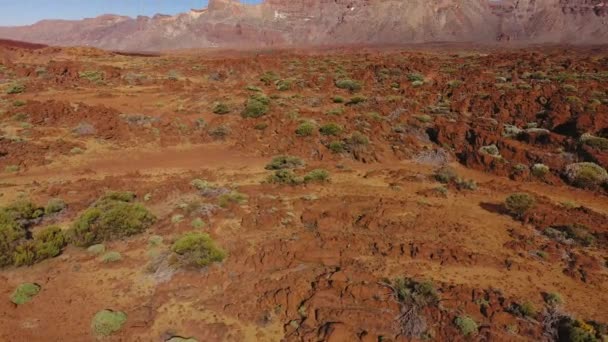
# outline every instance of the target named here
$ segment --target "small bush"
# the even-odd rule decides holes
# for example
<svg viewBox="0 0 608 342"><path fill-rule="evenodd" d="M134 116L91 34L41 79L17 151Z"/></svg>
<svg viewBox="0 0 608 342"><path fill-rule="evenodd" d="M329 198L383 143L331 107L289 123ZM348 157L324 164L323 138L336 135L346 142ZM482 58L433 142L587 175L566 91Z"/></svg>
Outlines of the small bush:
<svg viewBox="0 0 608 342"><path fill-rule="evenodd" d="M119 311L105 310L97 312L92 321L91 326L94 335L102 337L110 336L114 333L119 331L127 320L127 315L123 312Z"/></svg>
<svg viewBox="0 0 608 342"><path fill-rule="evenodd" d="M437 170L434 175L435 179L439 182L445 184L447 184L453 181L458 178L456 171L452 168L448 166L444 166Z"/></svg>
<svg viewBox="0 0 608 342"><path fill-rule="evenodd" d="M333 123L329 123L324 125L319 128L319 132L323 135L328 136L336 136L340 134L343 130L343 129L340 125Z"/></svg>
<svg viewBox="0 0 608 342"><path fill-rule="evenodd" d="M191 226L196 229L201 229L205 227L205 222L200 218L196 218L191 222Z"/></svg>
<svg viewBox="0 0 608 342"><path fill-rule="evenodd" d="M475 180L467 180L459 178L457 178L456 183L456 187L460 190L469 190L473 191L477 189L477 182L476 184Z"/></svg>
<svg viewBox="0 0 608 342"><path fill-rule="evenodd" d="M426 83L423 81L413 81L411 84L412 86L416 88L419 87L423 86Z"/></svg>
<svg viewBox="0 0 608 342"><path fill-rule="evenodd" d="M198 179L193 179L190 184L195 188L198 190L204 190L210 187L211 186L210 183L204 180Z"/></svg>
<svg viewBox="0 0 608 342"><path fill-rule="evenodd" d="M174 253L176 253L183 264L200 267L205 267L215 262L221 262L226 258L226 253L215 245L214 241L206 234L198 232L189 232L180 237L173 245L171 249Z"/></svg>
<svg viewBox="0 0 608 342"><path fill-rule="evenodd" d="M367 98L360 96L354 96L356 97L352 97L345 105L350 106L357 105L363 103L367 101Z"/></svg>
<svg viewBox="0 0 608 342"><path fill-rule="evenodd" d="M594 188L603 183L608 181L608 172L600 166L594 163L588 162L583 162L581 163L576 163L568 165L565 171L565 175L569 182L575 186L583 188Z"/></svg>
<svg viewBox="0 0 608 342"><path fill-rule="evenodd" d="M20 167L17 165L7 165L4 170L5 172L10 173L16 173L20 171Z"/></svg>
<svg viewBox="0 0 608 342"><path fill-rule="evenodd" d="M430 306L436 306L439 302L439 296L432 282L428 281L421 282L408 278L396 278L391 283L391 285L396 292L397 298L399 302L415 306L419 308Z"/></svg>
<svg viewBox="0 0 608 342"><path fill-rule="evenodd" d="M608 150L608 139L606 138L600 137L596 137L590 134L583 134L580 139L580 142L585 145L598 149L603 151Z"/></svg>
<svg viewBox="0 0 608 342"><path fill-rule="evenodd" d="M328 171L327 171L323 169L315 169L306 174L303 179L305 183L314 182L320 182L318 183L326 182L328 181L330 176Z"/></svg>
<svg viewBox="0 0 608 342"><path fill-rule="evenodd" d="M17 305L22 305L26 303L31 301L41 290L41 286L37 284L33 283L23 283L18 286L10 296L11 302Z"/></svg>
<svg viewBox="0 0 608 342"><path fill-rule="evenodd" d="M228 105L224 103L216 103L213 109L213 113L215 114L222 115L230 113L230 109Z"/></svg>
<svg viewBox="0 0 608 342"><path fill-rule="evenodd" d="M559 341L578 342L600 342L601 340L596 337L596 332L595 328L591 325L581 320L574 320L570 319L566 322L559 328Z"/></svg>
<svg viewBox="0 0 608 342"><path fill-rule="evenodd" d="M43 229L30 240L29 240L16 247L13 257L14 263L17 266L32 265L43 260L54 257L60 254L65 246L67 245L67 241L61 228L54 226Z"/></svg>
<svg viewBox="0 0 608 342"><path fill-rule="evenodd" d="M276 89L279 91L286 91L291 90L294 82L295 81L290 79L286 79L284 80L280 80L276 81Z"/></svg>
<svg viewBox="0 0 608 342"><path fill-rule="evenodd" d="M111 263L116 262L122 260L122 257L120 253L115 251L110 251L112 252L108 252L101 257L101 261L104 263Z"/></svg>
<svg viewBox="0 0 608 342"><path fill-rule="evenodd" d="M13 84L11 85L10 85L6 92L8 94L19 94L24 92L26 88L25 87L23 84Z"/></svg>
<svg viewBox="0 0 608 342"><path fill-rule="evenodd" d="M260 78L260 82L261 80L266 86L270 85L278 80L279 80L279 75L273 71L267 71L269 72L265 72Z"/></svg>
<svg viewBox="0 0 608 342"><path fill-rule="evenodd" d="M345 101L345 99L343 97L339 96L335 96L332 98L332 102L335 103L344 103Z"/></svg>
<svg viewBox="0 0 608 342"><path fill-rule="evenodd" d="M359 82L349 79L340 79L335 82L336 87L343 89L350 90L348 91L355 92L361 90L361 85Z"/></svg>
<svg viewBox="0 0 608 342"><path fill-rule="evenodd" d="M66 204L63 200L58 198L54 198L49 200L45 208L45 214L48 215L54 214L58 213L62 211L66 208Z"/></svg>
<svg viewBox="0 0 608 342"><path fill-rule="evenodd" d="M178 214L174 215L173 215L171 219L171 223L175 224L179 223L184 220L184 215Z"/></svg>
<svg viewBox="0 0 608 342"><path fill-rule="evenodd" d="M247 195L241 193L237 191L231 191L230 193L224 194L218 197L218 205L223 208L230 206L230 204L235 204L239 205L243 204L247 202Z"/></svg>
<svg viewBox="0 0 608 342"><path fill-rule="evenodd" d="M332 152L333 153L338 154L344 152L345 148L345 146L344 142L340 141L331 141L328 147Z"/></svg>
<svg viewBox="0 0 608 342"><path fill-rule="evenodd" d="M87 248L87 252L93 255L100 255L104 253L106 249L104 244L96 244Z"/></svg>
<svg viewBox="0 0 608 342"><path fill-rule="evenodd" d="M539 163L532 165L531 171L532 175L539 178L543 178L548 174L550 170L549 167L543 164L537 164Z"/></svg>
<svg viewBox="0 0 608 342"><path fill-rule="evenodd" d="M258 118L266 114L269 110L270 99L263 95L259 94L253 96L246 101L245 107L241 115L245 118Z"/></svg>
<svg viewBox="0 0 608 342"><path fill-rule="evenodd" d="M84 211L81 215L74 223L69 232L71 241L78 246L87 247L105 241L109 241L126 237L143 232L156 221L155 217L141 204L131 203L133 197L130 196L125 193L113 193L103 197L99 200L90 208Z"/></svg>
<svg viewBox="0 0 608 342"><path fill-rule="evenodd" d="M501 155L499 150L497 146L495 145L487 145L489 146L484 146L479 149L479 153L489 155L495 157L500 157Z"/></svg>
<svg viewBox="0 0 608 342"><path fill-rule="evenodd" d="M552 306L558 306L562 304L563 304L563 300L560 294L555 292L550 292L552 293L547 293L544 297L545 302L549 305Z"/></svg>
<svg viewBox="0 0 608 342"><path fill-rule="evenodd" d="M292 169L299 168L304 166L305 164L303 160L299 158L294 156L289 156L283 155L274 157L270 163L264 168L267 170L271 170Z"/></svg>
<svg viewBox="0 0 608 342"><path fill-rule="evenodd" d="M582 224L574 223L576 224L565 225L567 226L556 227L555 229L559 231L563 234L565 238L570 239L581 245L586 246L590 246L595 243L596 239L594 235L589 232L589 228Z"/></svg>
<svg viewBox="0 0 608 342"><path fill-rule="evenodd" d="M293 171L286 169L276 170L273 174L269 176L268 181L269 183L278 184L293 185L297 185L302 184L304 180L293 173Z"/></svg>
<svg viewBox="0 0 608 342"><path fill-rule="evenodd" d="M315 127L315 126L312 122L308 121L307 121L300 124L295 131L297 135L303 137L307 136L311 136L314 131Z"/></svg>
<svg viewBox="0 0 608 342"><path fill-rule="evenodd" d="M208 130L209 135L215 139L224 139L228 136L230 135L231 131L229 127L225 125L219 125L219 126L212 128Z"/></svg>
<svg viewBox="0 0 608 342"><path fill-rule="evenodd" d="M463 315L456 317L456 318L454 322L460 331L464 336L467 336L476 335L478 331L478 326L476 322L471 318L467 316Z"/></svg>
<svg viewBox="0 0 608 342"><path fill-rule="evenodd" d="M350 144L355 146L368 145L370 141L368 137L362 133L357 131L352 133L350 139L349 137L349 142Z"/></svg>
<svg viewBox="0 0 608 342"><path fill-rule="evenodd" d="M519 217L523 216L526 212L533 208L536 202L535 198L531 195L524 193L515 193L508 196L505 201L505 207L510 213Z"/></svg>
<svg viewBox="0 0 608 342"><path fill-rule="evenodd" d="M335 108L331 109L326 112L327 115L338 116L342 115L344 113L344 109L341 107L337 108Z"/></svg>
<svg viewBox="0 0 608 342"><path fill-rule="evenodd" d="M518 308L519 312L523 317L532 318L536 316L538 312L534 305L530 302L523 302L525 303L519 305Z"/></svg>
<svg viewBox="0 0 608 342"><path fill-rule="evenodd" d="M410 82L414 82L419 81L423 82L425 81L425 77L421 74L419 73L409 73L407 77Z"/></svg>
<svg viewBox="0 0 608 342"><path fill-rule="evenodd" d="M88 80L90 82L97 83L103 81L104 77L104 73L99 71L82 71L84 72L79 72L79 76L80 78Z"/></svg>

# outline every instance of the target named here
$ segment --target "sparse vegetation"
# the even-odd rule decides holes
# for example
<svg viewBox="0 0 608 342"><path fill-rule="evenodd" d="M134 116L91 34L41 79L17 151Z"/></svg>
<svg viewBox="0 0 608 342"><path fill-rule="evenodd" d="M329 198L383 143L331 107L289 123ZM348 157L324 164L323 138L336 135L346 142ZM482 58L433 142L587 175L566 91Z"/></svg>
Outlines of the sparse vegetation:
<svg viewBox="0 0 608 342"><path fill-rule="evenodd" d="M104 263L110 263L117 262L121 260L122 260L122 256L119 252L113 251L111 251L106 253L101 257L101 261Z"/></svg>
<svg viewBox="0 0 608 342"><path fill-rule="evenodd" d="M328 136L336 136L340 134L343 130L343 129L340 125L333 123L329 123L324 125L319 128L319 132L323 135Z"/></svg>
<svg viewBox="0 0 608 342"><path fill-rule="evenodd" d="M231 205L232 204L240 205L246 203L248 198L247 195L241 193L237 191L232 191L230 192L222 195L218 197L218 205L223 208L225 208Z"/></svg>
<svg viewBox="0 0 608 342"><path fill-rule="evenodd" d="M527 213L531 209L535 206L536 202L535 198L531 195L526 193L515 193L508 196L505 201L505 206L508 211L512 214L518 217L521 217Z"/></svg>
<svg viewBox="0 0 608 342"><path fill-rule="evenodd" d="M84 71L79 73L79 77L82 79L85 79L93 83L98 83L103 81L105 76L103 72L99 71L90 70L88 71Z"/></svg>
<svg viewBox="0 0 608 342"><path fill-rule="evenodd" d="M282 169L280 170L276 170L273 174L268 177L268 182L275 184L294 185L298 185L304 182L303 178L297 176L292 170L286 169Z"/></svg>
<svg viewBox="0 0 608 342"><path fill-rule="evenodd" d="M23 283L18 286L10 296L11 302L17 305L22 305L31 301L41 290L41 286L37 284L33 283Z"/></svg>
<svg viewBox="0 0 608 342"><path fill-rule="evenodd" d="M266 114L269 110L270 99L262 94L255 94L250 97L246 102L245 107L242 113L241 113L243 117L248 118L258 118Z"/></svg>
<svg viewBox="0 0 608 342"><path fill-rule="evenodd" d="M349 79L340 79L335 82L336 87L343 89L350 90L348 91L355 92L361 90L361 85L359 82Z"/></svg>
<svg viewBox="0 0 608 342"><path fill-rule="evenodd" d="M310 136L312 135L315 129L315 124L309 121L305 121L298 126L296 130L296 134L299 136L303 137Z"/></svg>
<svg viewBox="0 0 608 342"><path fill-rule="evenodd" d="M575 186L583 188L595 188L603 183L608 181L608 172L603 168L595 163L587 162L569 164L565 170L565 175L568 181Z"/></svg>
<svg viewBox="0 0 608 342"><path fill-rule="evenodd" d="M220 102L221 103L216 103L213 108L213 113L215 114L222 115L230 113L230 108L227 104Z"/></svg>
<svg viewBox="0 0 608 342"><path fill-rule="evenodd" d="M345 146L344 142L340 141L331 141L328 147L333 153L337 154L341 153L345 151Z"/></svg>
<svg viewBox="0 0 608 342"><path fill-rule="evenodd" d="M155 222L155 217L142 205L137 203L133 203L133 193L128 193L121 192L117 193L111 193L101 198L91 207L84 211L74 223L69 232L71 241L78 246L87 247L99 243L127 237L144 231Z"/></svg>
<svg viewBox="0 0 608 342"><path fill-rule="evenodd" d="M46 206L45 209L45 214L48 215L56 214L62 211L66 208L66 204L62 199L58 198L53 198L48 201Z"/></svg>
<svg viewBox="0 0 608 342"><path fill-rule="evenodd" d="M197 232L190 232L183 235L173 244L171 249L177 256L180 263L191 266L204 267L216 262L221 262L226 258L226 253L221 248L217 247L215 243L208 234Z"/></svg>
<svg viewBox="0 0 608 342"><path fill-rule="evenodd" d="M316 182L321 183L326 182L328 181L330 176L328 171L323 169L316 169L309 172L309 173L304 176L303 181L307 183L312 182Z"/></svg>
<svg viewBox="0 0 608 342"><path fill-rule="evenodd" d="M97 312L93 318L91 325L92 330L94 335L101 337L106 337L111 335L119 331L127 320L127 315L123 312L119 311L107 310L102 310Z"/></svg>
<svg viewBox="0 0 608 342"><path fill-rule="evenodd" d="M293 169L303 167L305 164L303 160L298 157L292 156L288 156L282 155L284 156L278 156L274 157L270 163L265 166L266 170L272 170Z"/></svg>
<svg viewBox="0 0 608 342"><path fill-rule="evenodd" d="M476 335L478 332L478 326L476 322L470 317L465 315L457 316L454 322L455 324L463 335L466 336Z"/></svg>

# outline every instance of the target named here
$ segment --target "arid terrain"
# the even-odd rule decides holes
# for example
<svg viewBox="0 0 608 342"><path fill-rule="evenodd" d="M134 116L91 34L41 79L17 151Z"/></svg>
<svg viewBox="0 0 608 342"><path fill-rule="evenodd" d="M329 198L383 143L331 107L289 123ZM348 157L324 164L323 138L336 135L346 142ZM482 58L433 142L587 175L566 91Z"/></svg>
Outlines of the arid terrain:
<svg viewBox="0 0 608 342"><path fill-rule="evenodd" d="M0 49L0 341L375 341L606 341L608 334L608 97L608 49L550 46L508 49L442 44L380 49L360 47L313 50L190 51L170 54L128 55L87 48L61 48L2 41Z"/></svg>

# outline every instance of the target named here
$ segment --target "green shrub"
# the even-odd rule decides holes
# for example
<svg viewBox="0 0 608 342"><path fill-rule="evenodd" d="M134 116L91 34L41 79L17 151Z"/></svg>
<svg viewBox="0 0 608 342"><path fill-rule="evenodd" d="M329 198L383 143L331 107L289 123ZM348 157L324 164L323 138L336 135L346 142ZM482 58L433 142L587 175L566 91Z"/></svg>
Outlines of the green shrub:
<svg viewBox="0 0 608 342"><path fill-rule="evenodd" d="M102 310L97 312L92 321L91 326L94 335L102 337L110 336L114 333L119 331L127 320L127 316L124 312L118 311L106 310Z"/></svg>
<svg viewBox="0 0 608 342"><path fill-rule="evenodd" d="M362 133L357 131L353 132L348 140L350 145L357 146L368 145L370 141L368 137Z"/></svg>
<svg viewBox="0 0 608 342"><path fill-rule="evenodd" d="M178 214L174 215L173 215L171 219L171 223L175 224L179 223L184 220L184 215Z"/></svg>
<svg viewBox="0 0 608 342"><path fill-rule="evenodd" d="M112 191L108 192L98 200L98 202L115 201L130 202L134 201L136 197L135 193L127 191Z"/></svg>
<svg viewBox="0 0 608 342"><path fill-rule="evenodd" d="M264 95L260 94L257 94L250 97L247 101L244 109L241 115L245 118L258 118L266 114L269 110L270 99Z"/></svg>
<svg viewBox="0 0 608 342"><path fill-rule="evenodd" d="M228 105L224 103L216 103L213 109L213 113L216 114L221 115L230 113L230 109Z"/></svg>
<svg viewBox="0 0 608 342"><path fill-rule="evenodd" d="M323 135L328 136L336 136L340 134L343 130L343 128L339 125L335 123L329 123L324 125L319 128L319 132Z"/></svg>
<svg viewBox="0 0 608 342"><path fill-rule="evenodd" d="M543 178L548 174L550 170L549 167L543 164L541 164L537 163L532 166L531 171L532 175L539 178Z"/></svg>
<svg viewBox="0 0 608 342"><path fill-rule="evenodd" d="M261 80L267 86L272 84L278 80L280 76L273 71L267 71L269 72L265 72L260 78L260 82Z"/></svg>
<svg viewBox="0 0 608 342"><path fill-rule="evenodd" d="M534 207L536 202L535 198L531 195L524 193L515 193L508 196L505 201L505 207L510 213L519 217L523 216L525 213Z"/></svg>
<svg viewBox="0 0 608 342"><path fill-rule="evenodd" d="M425 77L421 74L419 73L409 73L407 77L410 82L414 82L419 81L423 82L425 81Z"/></svg>
<svg viewBox="0 0 608 342"><path fill-rule="evenodd" d="M293 173L293 171L286 169L282 169L280 170L276 170L273 174L269 176L268 181L269 183L278 184L293 185L297 185L302 184L304 180Z"/></svg>
<svg viewBox="0 0 608 342"><path fill-rule="evenodd" d="M13 264L16 254L19 258L19 265L23 262L28 262L35 257L31 251L35 248L35 245L29 236L30 234L28 229L31 223L39 219L43 214L43 209L36 206L30 202L24 201L18 201L6 207L0 208L0 267Z"/></svg>
<svg viewBox="0 0 608 342"><path fill-rule="evenodd" d="M414 117L419 121L423 123L428 123L433 121L433 119L430 115L426 115L427 114L423 115L419 115Z"/></svg>
<svg viewBox="0 0 608 342"><path fill-rule="evenodd" d="M200 218L196 218L191 222L191 226L196 229L200 229L205 227L205 222Z"/></svg>
<svg viewBox="0 0 608 342"><path fill-rule="evenodd" d="M6 92L8 94L17 94L22 93L26 90L25 85L16 83L11 85L10 85Z"/></svg>
<svg viewBox="0 0 608 342"><path fill-rule="evenodd" d="M120 253L115 251L111 251L106 253L101 257L101 261L104 263L109 263L116 262L122 260L122 257Z"/></svg>
<svg viewBox="0 0 608 342"><path fill-rule="evenodd" d="M581 320L573 320L571 319L564 323L559 331L559 341L578 342L600 342L601 340L596 337L596 332L595 328L591 325Z"/></svg>
<svg viewBox="0 0 608 342"><path fill-rule="evenodd" d="M259 130L265 130L268 126L268 124L266 123L257 123L254 127L254 129Z"/></svg>
<svg viewBox="0 0 608 342"><path fill-rule="evenodd" d="M309 136L314 132L315 126L312 122L308 121L305 121L299 125L295 131L297 135L302 137Z"/></svg>
<svg viewBox="0 0 608 342"><path fill-rule="evenodd" d="M284 80L280 80L276 81L276 89L279 91L286 91L291 90L293 85L294 81L290 79L286 79Z"/></svg>
<svg viewBox="0 0 608 342"><path fill-rule="evenodd" d="M565 171L565 175L569 182L575 186L583 188L594 188L603 183L608 181L608 172L600 166L594 163L588 162L583 162L581 163L576 163L568 165Z"/></svg>
<svg viewBox="0 0 608 342"><path fill-rule="evenodd" d="M356 97L352 97L345 105L349 106L356 105L363 103L367 101L367 98L360 96L354 96Z"/></svg>
<svg viewBox="0 0 608 342"><path fill-rule="evenodd" d="M589 228L582 224L575 223L568 225L555 228L563 233L567 239L575 240L573 241L584 246L589 246L595 243L596 239L594 235L589 232Z"/></svg>
<svg viewBox="0 0 608 342"><path fill-rule="evenodd" d="M332 152L337 154L340 153L344 152L345 148L345 146L344 142L340 141L333 141L329 143L329 148Z"/></svg>
<svg viewBox="0 0 608 342"><path fill-rule="evenodd" d="M477 183L473 180L466 180L461 178L457 178L455 182L456 186L459 190L476 190L477 188Z"/></svg>
<svg viewBox="0 0 608 342"><path fill-rule="evenodd" d="M28 265L32 265L43 260L51 258L59 255L67 244L67 240L61 228L56 226L52 226L42 230L35 235L33 239L26 242L17 247L14 256L14 262L16 266Z"/></svg>
<svg viewBox="0 0 608 342"><path fill-rule="evenodd" d="M90 245L87 249L87 252L93 255L100 255L104 253L106 249L104 244L96 244L91 246Z"/></svg>
<svg viewBox="0 0 608 342"><path fill-rule="evenodd" d="M148 240L148 246L152 248L155 248L161 246L163 243L163 237L158 235L152 235Z"/></svg>
<svg viewBox="0 0 608 342"><path fill-rule="evenodd" d="M416 88L419 87L423 86L426 83L423 81L414 81L410 84L412 84L412 86Z"/></svg>
<svg viewBox="0 0 608 342"><path fill-rule="evenodd" d="M335 82L336 87L343 89L350 90L348 91L355 92L361 90L361 85L359 82L349 79L340 79Z"/></svg>
<svg viewBox="0 0 608 342"><path fill-rule="evenodd" d="M478 326L476 322L471 318L467 316L463 315L456 317L455 321L454 322L460 331L464 336L468 336L475 335L478 333Z"/></svg>
<svg viewBox="0 0 608 342"><path fill-rule="evenodd" d="M419 308L438 305L440 298L432 282L429 281L419 282L410 278L396 278L391 283L392 288L395 290L398 301L402 303L415 306Z"/></svg>
<svg viewBox="0 0 608 342"><path fill-rule="evenodd" d="M305 183L314 182L320 182L320 183L328 181L330 176L329 172L323 169L315 169L306 174L303 179Z"/></svg>
<svg viewBox="0 0 608 342"><path fill-rule="evenodd" d="M226 253L220 248L216 246L214 241L206 234L198 232L189 232L180 237L172 246L171 250L178 255L180 260L183 264L200 267L205 267L215 262L221 262L226 258Z"/></svg>
<svg viewBox="0 0 608 342"><path fill-rule="evenodd" d="M494 145L483 146L479 149L479 153L489 155L493 157L497 157L497 158L501 156L500 152L497 146L493 144Z"/></svg>
<svg viewBox="0 0 608 342"><path fill-rule="evenodd" d="M218 205L221 207L225 208L229 206L231 205L229 204L235 204L240 205L246 203L248 198L247 195L241 193L237 191L231 191L230 193L224 194L218 197Z"/></svg>
<svg viewBox="0 0 608 342"><path fill-rule="evenodd" d="M31 301L41 290L41 286L37 284L33 283L23 283L18 286L10 296L11 302L17 305L22 305L26 303Z"/></svg>
<svg viewBox="0 0 608 342"><path fill-rule="evenodd" d="M79 77L83 79L85 79L91 82L96 83L103 81L103 80L105 76L103 72L97 71L82 71L84 72L79 72Z"/></svg>
<svg viewBox="0 0 608 342"><path fill-rule="evenodd" d="M545 302L549 305L552 306L557 306L563 304L563 300L560 294L555 292L550 292L552 293L547 293L544 297Z"/></svg>
<svg viewBox="0 0 608 342"><path fill-rule="evenodd" d="M305 164L303 160L298 157L292 156L283 155L274 157L270 163L266 165L265 170L272 170L291 169L303 167Z"/></svg>
<svg viewBox="0 0 608 342"><path fill-rule="evenodd" d="M109 241L126 237L143 232L156 221L155 217L141 204L131 203L133 196L127 196L128 193L112 193L103 197L99 200L91 207L84 211L81 215L74 223L69 232L71 242L78 246L87 247L105 241Z"/></svg>
<svg viewBox="0 0 608 342"><path fill-rule="evenodd" d="M335 108L331 109L326 112L327 115L338 116L342 115L344 112L344 108L340 107L339 108Z"/></svg>
<svg viewBox="0 0 608 342"><path fill-rule="evenodd" d="M204 190L210 187L211 186L210 183L204 180L199 179L195 179L190 182L190 183L192 186L198 190Z"/></svg>
<svg viewBox="0 0 608 342"><path fill-rule="evenodd" d="M596 137L590 134L583 134L580 139L580 142L585 145L598 149L603 151L608 150L608 139L606 138L600 137Z"/></svg>
<svg viewBox="0 0 608 342"><path fill-rule="evenodd" d="M536 316L538 312L534 305L530 302L523 302L525 303L519 305L519 313L524 317L532 318Z"/></svg>
<svg viewBox="0 0 608 342"><path fill-rule="evenodd" d="M57 198L53 198L48 201L46 206L45 209L45 214L48 215L54 214L58 213L62 211L66 208L66 203L61 199Z"/></svg>
<svg viewBox="0 0 608 342"><path fill-rule="evenodd" d="M455 170L452 168L448 166L444 166L437 170L436 170L434 175L435 179L441 183L446 184L447 184L457 179L458 177Z"/></svg>
<svg viewBox="0 0 608 342"><path fill-rule="evenodd" d="M20 171L20 166L18 165L7 165L4 170L5 172L10 173L16 173Z"/></svg>
<svg viewBox="0 0 608 342"><path fill-rule="evenodd" d="M339 96L335 96L333 97L332 98L332 102L335 103L344 103L345 101L345 99L343 97Z"/></svg>

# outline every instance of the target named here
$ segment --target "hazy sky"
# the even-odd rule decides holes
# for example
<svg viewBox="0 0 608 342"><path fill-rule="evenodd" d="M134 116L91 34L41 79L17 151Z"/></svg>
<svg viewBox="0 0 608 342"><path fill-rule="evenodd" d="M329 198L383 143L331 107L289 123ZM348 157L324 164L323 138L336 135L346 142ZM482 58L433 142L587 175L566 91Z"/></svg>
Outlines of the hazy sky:
<svg viewBox="0 0 608 342"><path fill-rule="evenodd" d="M207 0L0 0L0 26L25 25L34 23L42 19L81 19L85 17L92 17L108 13L132 16L143 15L150 16L157 13L172 14L186 11L192 8L202 8L207 6ZM257 3L262 0L245 0L241 2Z"/></svg>

